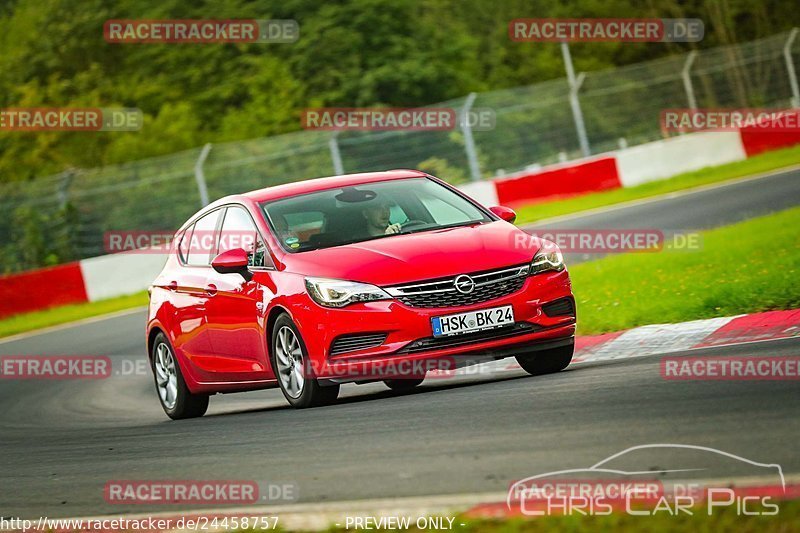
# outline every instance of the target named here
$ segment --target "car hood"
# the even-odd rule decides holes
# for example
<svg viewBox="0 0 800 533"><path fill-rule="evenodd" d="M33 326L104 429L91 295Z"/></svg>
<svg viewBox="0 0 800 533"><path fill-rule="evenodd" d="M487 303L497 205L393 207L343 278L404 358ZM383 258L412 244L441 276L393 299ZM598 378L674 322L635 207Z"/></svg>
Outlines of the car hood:
<svg viewBox="0 0 800 533"><path fill-rule="evenodd" d="M512 225L501 220L489 223L394 236L286 256L284 260L287 271L310 276L350 280L385 286L438 278L511 266L528 262L540 247L540 241Z"/></svg>

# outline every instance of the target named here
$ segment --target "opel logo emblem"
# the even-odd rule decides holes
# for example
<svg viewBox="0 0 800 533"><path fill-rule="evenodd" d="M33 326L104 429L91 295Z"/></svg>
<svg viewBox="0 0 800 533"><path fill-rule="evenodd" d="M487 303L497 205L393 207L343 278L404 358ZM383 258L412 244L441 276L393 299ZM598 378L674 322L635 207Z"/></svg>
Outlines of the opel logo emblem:
<svg viewBox="0 0 800 533"><path fill-rule="evenodd" d="M456 277L454 281L454 285L457 291L463 294L467 294L472 293L475 287L475 282L470 276L466 275L461 275Z"/></svg>

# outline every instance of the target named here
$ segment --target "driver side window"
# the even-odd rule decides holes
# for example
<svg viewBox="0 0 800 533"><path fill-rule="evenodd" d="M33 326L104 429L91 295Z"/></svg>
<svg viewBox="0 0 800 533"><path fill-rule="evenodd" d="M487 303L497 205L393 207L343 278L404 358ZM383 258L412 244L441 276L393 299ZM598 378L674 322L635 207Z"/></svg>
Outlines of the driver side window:
<svg viewBox="0 0 800 533"><path fill-rule="evenodd" d="M272 266L267 253L266 247L252 219L246 210L241 207L228 207L226 211L219 237L218 254L236 248L242 248L247 252L249 266L257 267Z"/></svg>

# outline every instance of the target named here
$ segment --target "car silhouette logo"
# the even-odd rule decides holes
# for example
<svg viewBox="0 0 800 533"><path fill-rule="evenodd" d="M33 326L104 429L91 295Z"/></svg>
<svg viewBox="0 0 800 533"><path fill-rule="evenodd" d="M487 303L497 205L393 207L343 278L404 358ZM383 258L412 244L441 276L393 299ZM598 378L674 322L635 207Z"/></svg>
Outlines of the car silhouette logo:
<svg viewBox="0 0 800 533"><path fill-rule="evenodd" d="M454 281L454 285L457 291L463 294L469 294L474 291L475 286L475 282L470 276L466 275L461 275L456 277Z"/></svg>
<svg viewBox="0 0 800 533"><path fill-rule="evenodd" d="M779 479L782 492L786 494L786 482L782 467L778 464L761 463L714 448L687 444L645 444L627 448L604 459L589 468L579 468L555 471L531 476L513 483L510 487L506 501L506 505L510 510L518 490L537 480L555 480L559 476L570 476L566 479L573 479L597 474L627 476L631 479L635 479L639 476L649 476L697 472L707 470L706 468L674 468L670 469L660 468L644 470L612 468L611 463L636 451L649 449L656 450L668 449L679 450L690 450L706 452L712 456L725 457L737 462L751 465L764 470ZM714 475L708 476L713 479Z"/></svg>

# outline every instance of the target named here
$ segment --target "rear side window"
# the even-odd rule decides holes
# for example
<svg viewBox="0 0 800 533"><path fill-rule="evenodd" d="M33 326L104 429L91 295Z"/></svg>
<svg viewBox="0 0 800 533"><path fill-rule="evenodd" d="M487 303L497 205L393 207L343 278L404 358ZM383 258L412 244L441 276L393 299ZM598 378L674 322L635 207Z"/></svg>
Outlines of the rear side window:
<svg viewBox="0 0 800 533"><path fill-rule="evenodd" d="M187 262L191 238L193 232L194 226L192 225L185 230L180 236L178 250L181 261L185 263Z"/></svg>
<svg viewBox="0 0 800 533"><path fill-rule="evenodd" d="M215 231L220 214L222 210L218 209L202 217L196 222L191 236L187 260L187 264L191 266L206 266L210 264L210 258L211 254L216 248L216 236Z"/></svg>

